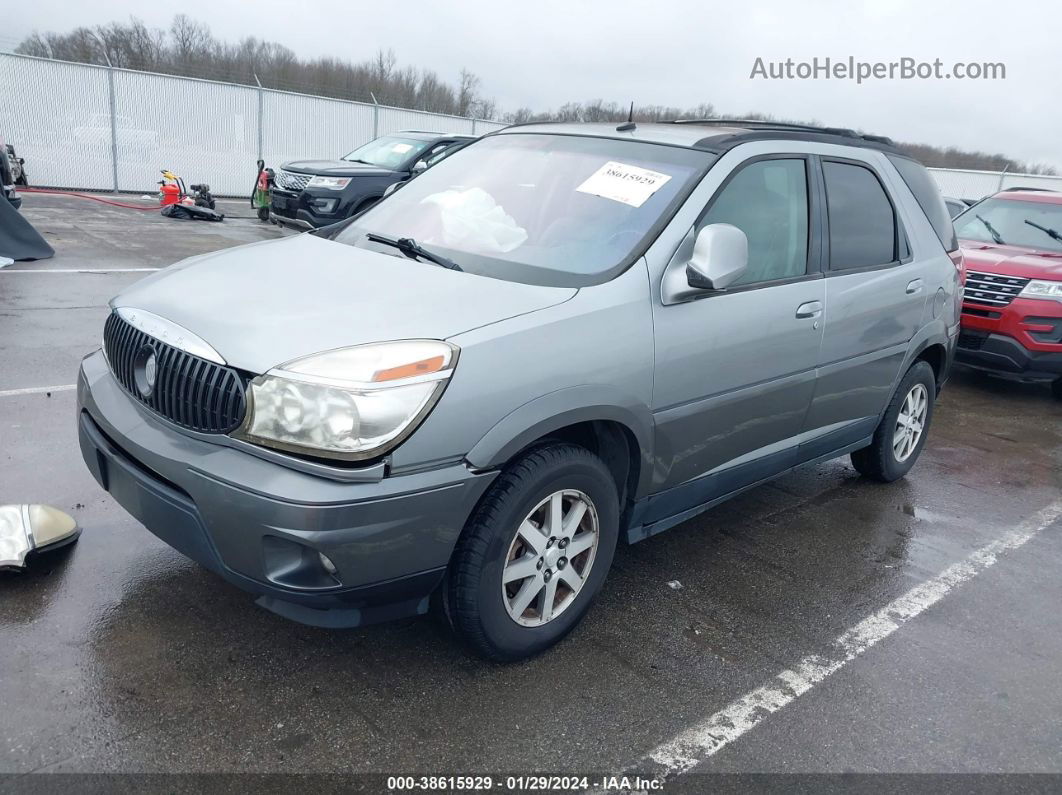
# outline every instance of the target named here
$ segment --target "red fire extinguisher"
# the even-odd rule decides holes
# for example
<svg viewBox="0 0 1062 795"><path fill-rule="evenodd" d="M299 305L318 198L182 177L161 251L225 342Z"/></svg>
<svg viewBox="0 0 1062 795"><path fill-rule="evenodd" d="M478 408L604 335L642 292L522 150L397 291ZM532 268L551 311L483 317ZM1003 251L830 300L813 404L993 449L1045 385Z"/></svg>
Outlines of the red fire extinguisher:
<svg viewBox="0 0 1062 795"><path fill-rule="evenodd" d="M160 187L159 194L160 205L163 206L178 204L183 197L185 192L181 183L180 178L171 172L163 169L164 180L159 182Z"/></svg>

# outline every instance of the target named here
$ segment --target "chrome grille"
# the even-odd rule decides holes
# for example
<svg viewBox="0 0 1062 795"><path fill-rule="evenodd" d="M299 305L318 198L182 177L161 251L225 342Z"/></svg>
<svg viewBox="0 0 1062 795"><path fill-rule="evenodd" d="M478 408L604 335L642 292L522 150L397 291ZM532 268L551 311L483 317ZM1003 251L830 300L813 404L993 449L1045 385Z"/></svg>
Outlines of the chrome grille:
<svg viewBox="0 0 1062 795"><path fill-rule="evenodd" d="M103 336L105 353L112 373L125 390L136 399L169 421L186 428L205 433L229 433L242 423L246 409L245 389L242 378L235 370L193 355L149 336L124 320L116 313L112 313L106 322ZM146 397L138 386L138 356L144 356L148 347L155 353L156 373L153 388Z"/></svg>
<svg viewBox="0 0 1062 795"><path fill-rule="evenodd" d="M313 175L290 172L278 168L274 176L274 180L277 186L285 190L298 191L305 189L308 183L313 177Z"/></svg>
<svg viewBox="0 0 1062 795"><path fill-rule="evenodd" d="M1005 306L1012 302L1030 280L1026 278L968 270L964 290L964 301L977 304L996 307Z"/></svg>

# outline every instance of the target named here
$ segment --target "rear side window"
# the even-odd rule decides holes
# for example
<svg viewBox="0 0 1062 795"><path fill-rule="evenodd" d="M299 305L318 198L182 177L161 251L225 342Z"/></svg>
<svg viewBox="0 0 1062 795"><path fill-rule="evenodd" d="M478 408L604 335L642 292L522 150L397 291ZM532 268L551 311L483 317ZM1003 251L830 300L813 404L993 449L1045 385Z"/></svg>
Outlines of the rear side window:
<svg viewBox="0 0 1062 795"><path fill-rule="evenodd" d="M897 260L897 236L895 212L878 178L869 168L848 163L824 161L822 165L826 191L829 222L830 270L841 270L888 264Z"/></svg>
<svg viewBox="0 0 1062 795"><path fill-rule="evenodd" d="M930 222L936 234L946 251L951 252L959 248L952 220L954 213L950 213L934 180L924 166L917 162L904 157L886 155L896 168ZM965 207L957 208L960 213Z"/></svg>

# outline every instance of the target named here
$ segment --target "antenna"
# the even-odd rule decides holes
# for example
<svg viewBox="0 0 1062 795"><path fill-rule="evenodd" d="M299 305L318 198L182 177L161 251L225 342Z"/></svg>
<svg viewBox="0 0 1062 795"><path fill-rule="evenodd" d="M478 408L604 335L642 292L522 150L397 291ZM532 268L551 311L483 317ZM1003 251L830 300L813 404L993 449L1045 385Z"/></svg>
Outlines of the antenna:
<svg viewBox="0 0 1062 795"><path fill-rule="evenodd" d="M616 131L623 132L632 131L637 128L633 120L634 103L632 100L630 107L627 122L616 127Z"/></svg>

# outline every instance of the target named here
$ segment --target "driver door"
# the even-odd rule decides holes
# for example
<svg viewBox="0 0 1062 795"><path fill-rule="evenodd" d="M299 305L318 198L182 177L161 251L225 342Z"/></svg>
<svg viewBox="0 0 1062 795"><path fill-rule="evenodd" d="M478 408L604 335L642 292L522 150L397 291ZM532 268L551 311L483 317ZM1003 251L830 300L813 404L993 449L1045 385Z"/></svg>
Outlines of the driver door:
<svg viewBox="0 0 1062 795"><path fill-rule="evenodd" d="M793 154L758 158L739 164L710 201L691 235L709 223L729 223L745 231L749 245L749 267L738 283L722 291L706 291L692 301L654 306L656 370L653 404L657 466L645 524L670 517L793 466L799 434L814 393L816 368L822 336L825 293L820 266L821 240L818 232L821 198L813 156ZM688 256L688 245L682 245L675 257Z"/></svg>

